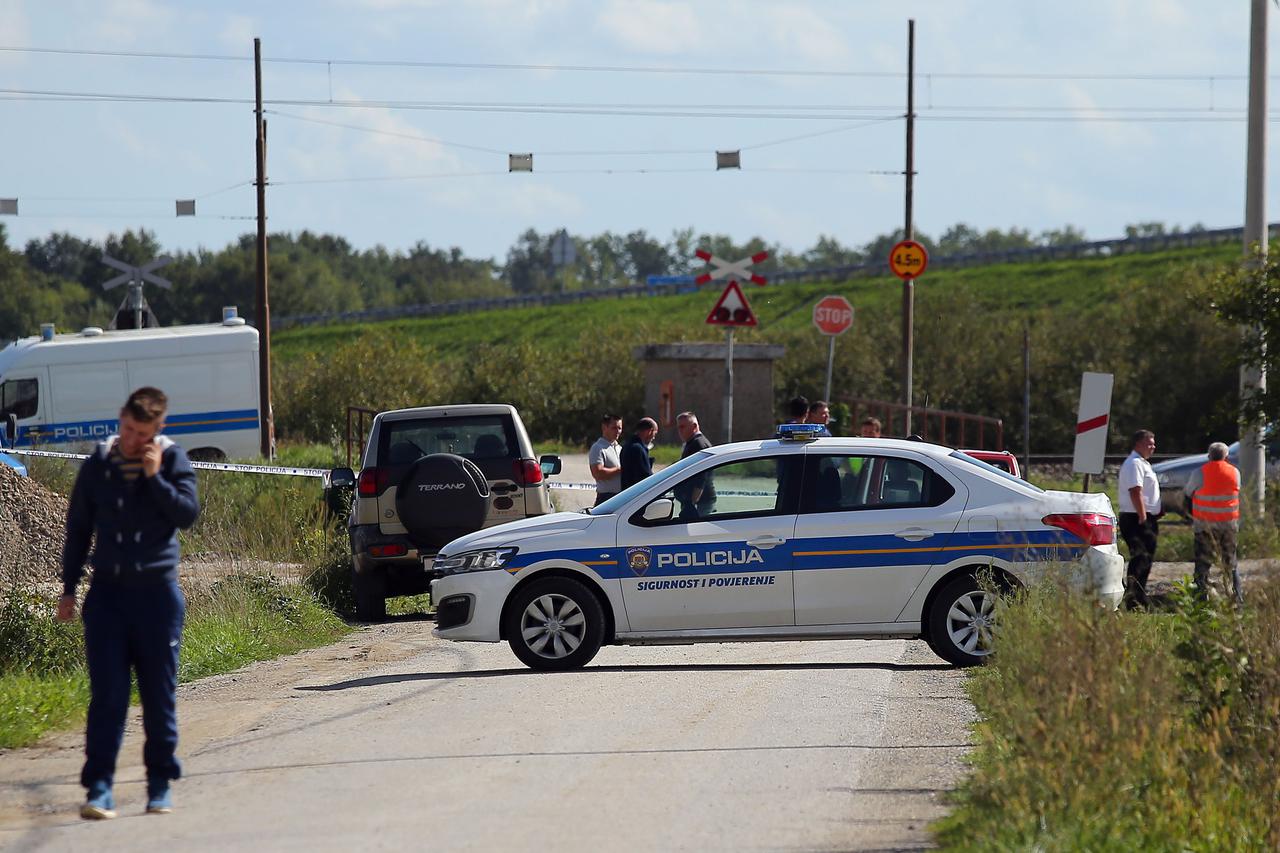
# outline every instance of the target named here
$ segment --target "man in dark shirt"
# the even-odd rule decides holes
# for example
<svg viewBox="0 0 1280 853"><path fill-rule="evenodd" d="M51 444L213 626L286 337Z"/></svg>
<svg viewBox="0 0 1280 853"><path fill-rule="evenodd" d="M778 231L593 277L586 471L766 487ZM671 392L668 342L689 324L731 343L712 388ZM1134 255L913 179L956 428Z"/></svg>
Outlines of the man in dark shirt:
<svg viewBox="0 0 1280 853"><path fill-rule="evenodd" d="M680 517L688 519L706 516L714 506L716 497L712 475L708 472L687 479L678 487L676 497L681 503ZM681 459L712 446L711 442L701 433L697 417L693 412L683 412L677 416L677 430L684 443Z"/></svg>
<svg viewBox="0 0 1280 853"><path fill-rule="evenodd" d="M112 786L130 700L131 670L136 673L145 730L144 760L147 774L147 813L171 812L170 782L181 775L177 757L176 685L185 601L178 585L179 544L177 530L191 527L199 515L195 474L183 449L161 433L168 400L158 388L144 387L132 393L120 413L120 429L83 462L70 498L63 558L63 594L57 605L57 619L70 622L76 614L76 591L87 557L94 570L82 610L90 690L82 784L89 792L80 816L89 820L115 817Z"/></svg>
<svg viewBox="0 0 1280 853"><path fill-rule="evenodd" d="M652 475L652 460L649 452L658 431L657 423L652 418L644 417L639 420L635 432L621 450L621 486L624 490Z"/></svg>

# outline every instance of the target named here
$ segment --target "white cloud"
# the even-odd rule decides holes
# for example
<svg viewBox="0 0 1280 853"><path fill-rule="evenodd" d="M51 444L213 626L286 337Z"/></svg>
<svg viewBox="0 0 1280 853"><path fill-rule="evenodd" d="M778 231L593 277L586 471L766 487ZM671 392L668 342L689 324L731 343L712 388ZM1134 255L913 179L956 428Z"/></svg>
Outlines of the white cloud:
<svg viewBox="0 0 1280 853"><path fill-rule="evenodd" d="M22 47L29 45L29 24L22 0L6 0L0 7L0 45L15 47ZM4 52L0 54L0 64L19 64L22 60L22 54Z"/></svg>
<svg viewBox="0 0 1280 853"><path fill-rule="evenodd" d="M848 66L851 60L849 46L843 34L830 22L829 18L808 8L791 4L782 4L768 7L758 20L757 26L761 28L761 35L778 54L804 60L809 67Z"/></svg>
<svg viewBox="0 0 1280 853"><path fill-rule="evenodd" d="M626 47L643 53L674 54L696 50L701 47L709 47L707 32L700 23L697 15L689 3L666 0L610 0L596 17L596 27Z"/></svg>
<svg viewBox="0 0 1280 853"><path fill-rule="evenodd" d="M260 35L260 25L257 20L251 17L242 15L231 15L226 20L219 35L221 42L229 48L241 52L246 51L248 46L252 46L253 38Z"/></svg>
<svg viewBox="0 0 1280 853"><path fill-rule="evenodd" d="M1068 83L1063 85L1063 92L1068 104L1076 109L1083 120L1080 125L1085 135L1091 136L1109 147L1134 151L1144 149L1151 145L1153 141L1151 135L1144 127L1115 120L1123 118L1122 114L1098 110L1098 103L1083 87L1075 83Z"/></svg>
<svg viewBox="0 0 1280 853"><path fill-rule="evenodd" d="M93 4L90 8L95 12L84 16L90 27L91 36L99 46L146 46L153 49L157 49L154 39L161 36L167 36L175 19L175 11L151 0L109 0L109 2Z"/></svg>

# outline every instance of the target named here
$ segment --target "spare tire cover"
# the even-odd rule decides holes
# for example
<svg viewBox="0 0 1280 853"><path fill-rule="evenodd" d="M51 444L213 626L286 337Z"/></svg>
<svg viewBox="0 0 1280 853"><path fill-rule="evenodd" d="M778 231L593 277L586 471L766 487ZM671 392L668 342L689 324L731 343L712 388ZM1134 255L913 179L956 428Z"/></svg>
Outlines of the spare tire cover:
<svg viewBox="0 0 1280 853"><path fill-rule="evenodd" d="M432 552L437 551L451 540L483 528L488 512L489 490L486 478L474 463L458 455L441 453L423 456L410 465L397 489L396 506L399 517L414 544L420 549Z"/></svg>

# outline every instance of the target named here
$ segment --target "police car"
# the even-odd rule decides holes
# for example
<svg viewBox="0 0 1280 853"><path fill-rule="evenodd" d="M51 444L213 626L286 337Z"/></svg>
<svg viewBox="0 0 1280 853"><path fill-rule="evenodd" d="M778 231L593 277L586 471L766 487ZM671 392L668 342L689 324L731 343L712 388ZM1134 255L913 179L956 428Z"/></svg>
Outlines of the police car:
<svg viewBox="0 0 1280 853"><path fill-rule="evenodd" d="M1023 585L1052 563L1065 563L1078 583L1114 606L1122 597L1124 564L1115 544L1115 515L1106 495L1046 491L950 448L908 440L815 437L808 424L782 427L774 439L724 445L693 454L584 513L559 513L479 531L448 543L435 558L432 596L438 607L435 636L458 641L508 642L519 660L538 670L581 668L603 645L849 638L924 638L939 656L959 666L979 664L990 651L995 597L979 579L985 569L1005 589Z"/></svg>

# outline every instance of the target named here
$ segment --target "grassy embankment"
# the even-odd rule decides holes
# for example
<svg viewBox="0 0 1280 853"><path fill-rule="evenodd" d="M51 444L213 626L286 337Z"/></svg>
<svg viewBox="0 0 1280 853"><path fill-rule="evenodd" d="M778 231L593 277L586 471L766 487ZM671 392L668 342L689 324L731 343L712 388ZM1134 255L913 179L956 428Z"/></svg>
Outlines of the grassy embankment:
<svg viewBox="0 0 1280 853"><path fill-rule="evenodd" d="M189 608L181 647L180 681L231 671L249 663L335 641L351 629L335 614L349 605L344 565L346 543L326 520L315 480L199 472L203 513L195 528L182 534L183 550L192 567L182 581ZM45 577L4 577L0 603L0 749L31 744L46 731L76 725L83 719L88 699L81 624L58 624L52 617L59 583L56 575ZM59 493L68 493L75 468L43 458L32 463L32 475ZM323 447L288 453L287 465L330 465L330 455Z"/></svg>
<svg viewBox="0 0 1280 853"><path fill-rule="evenodd" d="M577 346L585 333L611 339L621 330L635 327L668 333L673 340L721 342L724 333L703 323L709 308L708 291L698 293L592 301L571 305L499 310L435 317L410 318L372 323L350 323L288 329L273 334L273 353L282 365L307 352L324 352L361 334L375 334L391 341L427 341L442 354L467 354L482 345L499 341L511 345L532 342L566 349ZM1171 266L1206 261L1219 264L1239 256L1237 246L1223 246L1093 259L932 270L916 284L917 300L926 305L931 295L964 288L993 312L1030 308L1087 309L1114 297L1118 284L1160 276ZM900 281L887 275L832 283L786 284L748 289L747 294L761 322L758 328L737 330L737 340L742 343L771 343L778 332L812 330L811 309L816 298L835 291L848 297L858 312L875 309L896 309L901 299Z"/></svg>
<svg viewBox="0 0 1280 853"><path fill-rule="evenodd" d="M1032 436L1040 450L1069 447L1080 370L1110 370L1117 376L1112 415L1117 431L1138 419L1160 431L1166 450L1194 449L1232 428L1224 409L1234 401L1235 375L1227 364L1236 335L1204 311L1202 288L1237 252L1228 246L1116 257L932 271L917 283L915 378L916 399L923 404L1002 417L1010 424L1021 418L1023 380L1021 356L1024 328L1029 328L1033 363ZM330 442L344 429L346 404L382 408L464 401L501 401L516 404L535 439L590 443L601 411L615 411L632 421L644 413L643 375L631 351L645 343L723 341L723 333L703 322L714 294L705 292L584 302L580 304L291 329L275 334L277 431L288 440ZM899 393L900 283L888 276L823 284L786 284L747 289L761 325L737 332L737 342L783 344L786 354L775 364L773 390L777 404L793 394L820 395L826 370L827 340L811 327L811 306L822 293L843 293L857 310L853 331L837 339L832 396L895 399ZM1130 320L1137 312L1145 318L1141 338Z"/></svg>
<svg viewBox="0 0 1280 853"><path fill-rule="evenodd" d="M934 827L944 850L1244 851L1280 849L1280 575L1273 574L1248 590L1245 609L1238 614L1222 600L1198 602L1183 587L1169 611L1146 614L1108 612L1052 583L1023 594L1004 610L993 663L974 672L967 688L980 714L971 774L953 797L954 812Z"/></svg>

